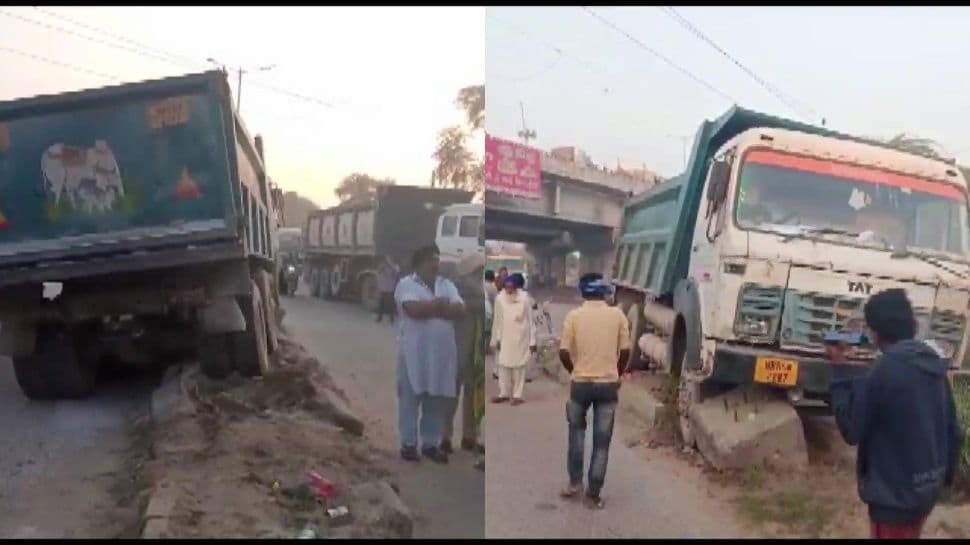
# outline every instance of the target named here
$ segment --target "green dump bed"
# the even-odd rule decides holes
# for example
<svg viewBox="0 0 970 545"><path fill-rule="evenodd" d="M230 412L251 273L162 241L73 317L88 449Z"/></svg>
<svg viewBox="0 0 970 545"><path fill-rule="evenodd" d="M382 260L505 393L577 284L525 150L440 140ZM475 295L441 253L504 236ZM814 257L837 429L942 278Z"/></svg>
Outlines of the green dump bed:
<svg viewBox="0 0 970 545"><path fill-rule="evenodd" d="M175 265L269 252L268 198L262 164L245 130L232 112L228 86L223 72L198 74L55 95L0 102L0 285Z"/></svg>
<svg viewBox="0 0 970 545"><path fill-rule="evenodd" d="M702 200L702 191L709 165L714 153L724 144L739 134L751 128L779 128L875 144L870 142L799 122L776 117L734 106L715 121L704 121L697 132L687 168L684 173L668 180L633 198L625 207L615 269L615 281L619 285L652 293L657 296L672 293L678 281L687 277L694 226Z"/></svg>

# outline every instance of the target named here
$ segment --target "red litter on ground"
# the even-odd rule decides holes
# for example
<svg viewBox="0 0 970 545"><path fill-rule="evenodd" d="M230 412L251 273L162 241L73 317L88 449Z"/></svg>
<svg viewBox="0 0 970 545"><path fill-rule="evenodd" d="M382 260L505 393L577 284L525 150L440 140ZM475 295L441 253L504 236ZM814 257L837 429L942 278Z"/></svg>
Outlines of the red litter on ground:
<svg viewBox="0 0 970 545"><path fill-rule="evenodd" d="M308 471L307 475L316 493L318 500L323 501L331 498L335 496L337 492L337 488L335 484L325 478L315 471Z"/></svg>

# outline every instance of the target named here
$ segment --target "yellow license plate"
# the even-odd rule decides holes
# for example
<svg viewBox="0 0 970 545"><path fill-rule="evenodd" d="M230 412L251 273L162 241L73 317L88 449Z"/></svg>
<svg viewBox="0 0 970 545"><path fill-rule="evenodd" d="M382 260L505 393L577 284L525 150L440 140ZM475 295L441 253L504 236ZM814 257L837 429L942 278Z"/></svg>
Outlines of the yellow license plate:
<svg viewBox="0 0 970 545"><path fill-rule="evenodd" d="M798 372L798 362L790 360L768 357L758 357L756 363L754 378L755 382L778 385L789 386L795 386L797 382Z"/></svg>

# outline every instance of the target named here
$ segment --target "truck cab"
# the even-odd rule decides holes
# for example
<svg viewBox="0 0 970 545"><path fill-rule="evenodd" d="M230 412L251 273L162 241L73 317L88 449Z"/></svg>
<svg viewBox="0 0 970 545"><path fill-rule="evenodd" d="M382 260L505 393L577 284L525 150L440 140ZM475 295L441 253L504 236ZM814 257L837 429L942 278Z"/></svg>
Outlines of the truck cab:
<svg viewBox="0 0 970 545"><path fill-rule="evenodd" d="M685 173L634 198L626 208L614 272L618 300L630 321L637 357L681 376L680 409L683 430L689 405L704 398L702 385L728 387L756 383L785 391L793 404L826 402L832 369L824 355L823 337L828 331L848 329L860 321L867 296L891 288L905 289L917 315L919 338L932 342L955 370L965 366L970 296L966 181L952 162L918 155L824 129L736 108L715 121L703 123L695 142L690 165ZM867 361L876 357L875 348L857 349L855 357Z"/></svg>
<svg viewBox="0 0 970 545"><path fill-rule="evenodd" d="M484 256L485 252L484 226L483 217L484 205L480 203L462 203L448 206L438 219L435 241L440 253L441 261L445 263L456 263L469 255L478 254Z"/></svg>

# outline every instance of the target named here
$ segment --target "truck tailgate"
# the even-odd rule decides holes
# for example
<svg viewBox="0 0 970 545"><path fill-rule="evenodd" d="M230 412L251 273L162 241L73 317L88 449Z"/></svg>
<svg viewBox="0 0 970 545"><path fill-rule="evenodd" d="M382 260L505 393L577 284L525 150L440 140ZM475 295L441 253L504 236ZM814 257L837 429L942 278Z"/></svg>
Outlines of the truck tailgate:
<svg viewBox="0 0 970 545"><path fill-rule="evenodd" d="M215 72L64 94L0 102L0 269L42 266L48 261L84 261L85 257L102 260L114 253L123 254L222 241L230 242L235 234L233 198L230 180L230 137L225 83Z"/></svg>

